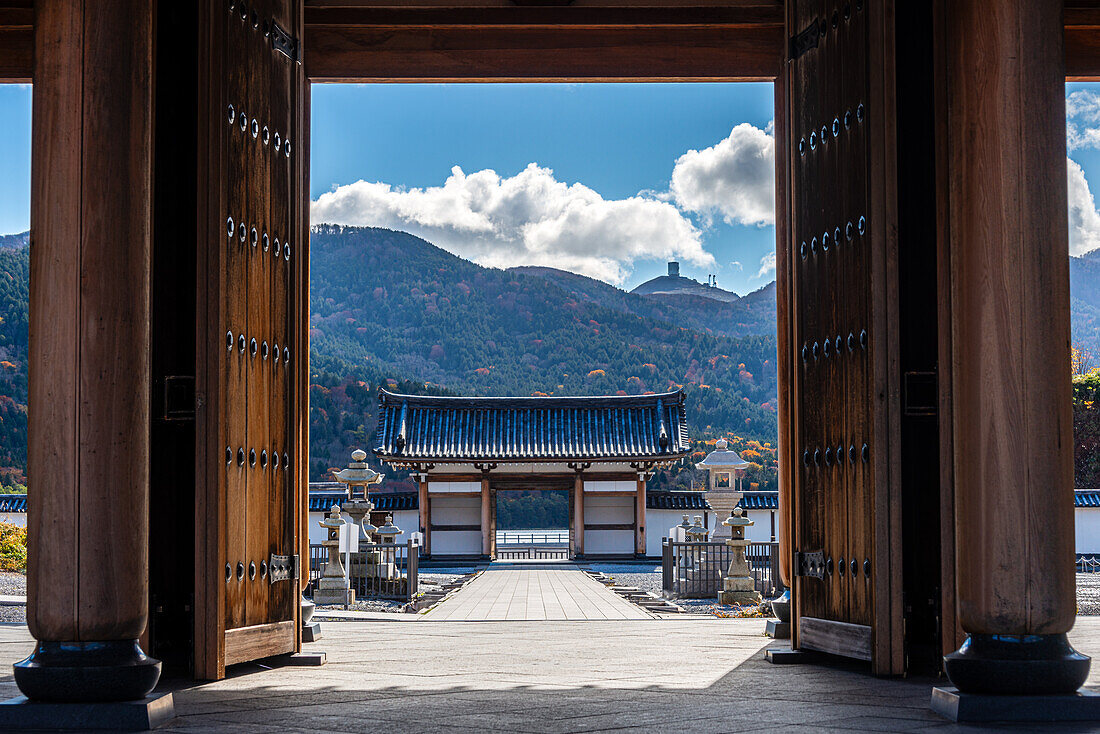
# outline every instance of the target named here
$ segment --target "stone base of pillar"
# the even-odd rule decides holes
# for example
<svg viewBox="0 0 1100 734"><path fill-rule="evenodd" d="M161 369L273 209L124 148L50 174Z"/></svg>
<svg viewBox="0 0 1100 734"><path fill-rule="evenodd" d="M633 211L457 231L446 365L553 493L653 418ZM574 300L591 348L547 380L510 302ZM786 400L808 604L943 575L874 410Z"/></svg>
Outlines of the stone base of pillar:
<svg viewBox="0 0 1100 734"><path fill-rule="evenodd" d="M1100 721L1100 694L1085 690L1063 695L1007 695L962 693L955 687L937 687L932 690L931 707L934 712L954 722L1041 722Z"/></svg>
<svg viewBox="0 0 1100 734"><path fill-rule="evenodd" d="M302 643L310 643L319 640L322 636L320 622L309 622L302 625Z"/></svg>
<svg viewBox="0 0 1100 734"><path fill-rule="evenodd" d="M1039 695L1074 694L1083 684L1088 676L1091 659L1075 651L1064 634L1015 636L1005 635L971 634L958 651L944 657L945 672L958 691L971 694L1018 695L1034 696Z"/></svg>
<svg viewBox="0 0 1100 734"><path fill-rule="evenodd" d="M54 731L80 731L99 730L144 731L154 729L170 721L175 716L173 694L169 692L150 696L134 701L83 703L62 703L33 701L23 696L0 702L0 729L7 731L46 729Z"/></svg>
<svg viewBox="0 0 1100 734"><path fill-rule="evenodd" d="M116 640L97 642L38 642L35 651L27 658L13 665L14 678L20 690L30 699L36 702L74 703L79 702L137 701L146 697L156 685L161 673L161 662L145 655L136 640Z"/></svg>
<svg viewBox="0 0 1100 734"><path fill-rule="evenodd" d="M735 605L760 604L763 600L761 594L755 590L755 583L751 577L728 577L723 581L724 589L718 593L718 600L720 604Z"/></svg>
<svg viewBox="0 0 1100 734"><path fill-rule="evenodd" d="M342 588L330 589L319 588L314 590L313 597L314 603L318 605L353 605L355 602L355 589Z"/></svg>

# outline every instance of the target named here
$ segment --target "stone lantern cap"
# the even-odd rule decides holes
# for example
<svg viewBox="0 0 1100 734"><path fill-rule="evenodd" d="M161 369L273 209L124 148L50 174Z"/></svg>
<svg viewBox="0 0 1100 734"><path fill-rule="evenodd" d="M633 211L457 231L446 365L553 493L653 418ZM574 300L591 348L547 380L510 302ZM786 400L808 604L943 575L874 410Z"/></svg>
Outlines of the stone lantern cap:
<svg viewBox="0 0 1100 734"><path fill-rule="evenodd" d="M371 469L366 461L367 455L364 451L357 449L352 454L352 459L347 468L334 473L335 478L343 484L352 485L363 485L380 483L385 476Z"/></svg>
<svg viewBox="0 0 1100 734"><path fill-rule="evenodd" d="M748 526L752 526L755 524L753 520L743 516L743 510L739 505L733 509L732 513L722 524L729 527Z"/></svg>
<svg viewBox="0 0 1100 734"><path fill-rule="evenodd" d="M330 529L337 529L346 524L347 521L341 516L341 509L339 505L334 504L330 509L330 514L318 523L320 526Z"/></svg>
<svg viewBox="0 0 1100 734"><path fill-rule="evenodd" d="M701 541L705 541L709 531L702 526L702 516L695 516L693 526L686 530L686 534Z"/></svg>
<svg viewBox="0 0 1100 734"><path fill-rule="evenodd" d="M706 456L704 460L697 465L711 470L741 469L749 467L749 463L741 458L737 452L728 449L728 442L723 438L716 441L716 449Z"/></svg>
<svg viewBox="0 0 1100 734"><path fill-rule="evenodd" d="M388 543L393 543L397 535L403 534L403 531L393 524L392 519L392 515L387 515L385 525L377 529L375 533L383 544Z"/></svg>

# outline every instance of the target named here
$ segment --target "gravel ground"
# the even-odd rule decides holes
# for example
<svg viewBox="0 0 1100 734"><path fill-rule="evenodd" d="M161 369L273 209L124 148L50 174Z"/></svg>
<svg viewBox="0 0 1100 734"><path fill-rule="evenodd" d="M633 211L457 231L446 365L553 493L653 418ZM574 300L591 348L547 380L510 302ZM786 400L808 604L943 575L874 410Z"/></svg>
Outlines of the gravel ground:
<svg viewBox="0 0 1100 734"><path fill-rule="evenodd" d="M419 574L418 584L421 592L427 591L435 587L439 587L454 580L467 573L470 569L434 569L430 572L423 572ZM362 611L392 613L403 613L407 602L391 599L357 598L356 603L346 609L357 611ZM318 605L317 609L333 611L344 611L345 607L341 605Z"/></svg>
<svg viewBox="0 0 1100 734"><path fill-rule="evenodd" d="M659 595L662 588L662 574L660 565L636 564L618 564L594 563L587 566L594 571L601 572L613 578L618 585L630 586ZM673 599L672 602L690 614L710 616L735 617L756 615L750 613L754 608L718 604L715 599Z"/></svg>
<svg viewBox="0 0 1100 734"><path fill-rule="evenodd" d="M24 573L10 572L0 572L0 595L13 595L26 596L26 577Z"/></svg>
<svg viewBox="0 0 1100 734"><path fill-rule="evenodd" d="M1077 610L1079 615L1100 615L1100 573L1077 573L1076 580Z"/></svg>

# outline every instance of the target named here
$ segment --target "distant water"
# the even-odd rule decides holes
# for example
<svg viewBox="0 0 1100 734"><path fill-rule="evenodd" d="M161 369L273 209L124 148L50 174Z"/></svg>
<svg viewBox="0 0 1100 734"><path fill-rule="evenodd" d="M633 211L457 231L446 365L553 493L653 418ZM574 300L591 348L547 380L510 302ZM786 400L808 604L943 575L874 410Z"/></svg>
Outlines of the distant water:
<svg viewBox="0 0 1100 734"><path fill-rule="evenodd" d="M498 547L502 545L531 545L536 544L559 545L567 545L569 540L569 530L560 528L554 529L533 529L511 530L496 530L496 539Z"/></svg>

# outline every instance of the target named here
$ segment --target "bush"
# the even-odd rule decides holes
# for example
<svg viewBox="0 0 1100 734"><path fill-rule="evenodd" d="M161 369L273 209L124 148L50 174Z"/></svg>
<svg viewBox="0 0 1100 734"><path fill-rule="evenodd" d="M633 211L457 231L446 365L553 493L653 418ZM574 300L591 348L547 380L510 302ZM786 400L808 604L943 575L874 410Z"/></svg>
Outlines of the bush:
<svg viewBox="0 0 1100 734"><path fill-rule="evenodd" d="M12 571L25 573L27 565L27 536L26 529L12 523L0 522L0 571Z"/></svg>
<svg viewBox="0 0 1100 734"><path fill-rule="evenodd" d="M1073 381L1073 412L1074 434L1075 483L1076 488L1093 488L1100 487L1100 371L1094 371L1089 374L1074 376Z"/></svg>

